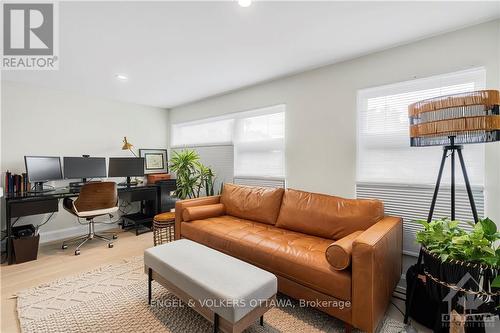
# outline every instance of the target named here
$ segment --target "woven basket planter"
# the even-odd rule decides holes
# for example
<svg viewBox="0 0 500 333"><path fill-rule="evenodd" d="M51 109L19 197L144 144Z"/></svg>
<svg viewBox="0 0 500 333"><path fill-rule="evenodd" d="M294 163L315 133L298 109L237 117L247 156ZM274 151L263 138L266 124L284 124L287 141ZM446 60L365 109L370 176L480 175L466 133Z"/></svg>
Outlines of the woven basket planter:
<svg viewBox="0 0 500 333"><path fill-rule="evenodd" d="M427 280L427 286L429 294L434 300L441 302L451 293L456 301L461 296L473 295L482 299L484 303L483 311L486 310L493 313L499 313L498 307L500 303L500 288L492 288L491 284L500 271L500 267L494 267L482 264L457 260L447 260L443 262L440 257L432 253L424 247L422 247L424 273Z"/></svg>

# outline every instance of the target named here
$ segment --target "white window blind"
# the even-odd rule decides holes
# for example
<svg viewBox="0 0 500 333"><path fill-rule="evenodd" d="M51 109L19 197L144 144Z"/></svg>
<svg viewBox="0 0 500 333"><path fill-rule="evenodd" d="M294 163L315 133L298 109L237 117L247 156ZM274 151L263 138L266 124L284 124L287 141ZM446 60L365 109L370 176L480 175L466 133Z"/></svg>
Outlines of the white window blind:
<svg viewBox="0 0 500 333"><path fill-rule="evenodd" d="M236 120L234 140L235 154L235 176L242 177L284 178L284 165L285 161L284 150L284 134L285 118L284 105L267 109L265 114L252 115L248 114Z"/></svg>
<svg viewBox="0 0 500 333"><path fill-rule="evenodd" d="M405 236L403 245L405 252L411 254L415 253L414 235L419 227L413 222L417 219L425 219L429 209L434 184L436 180L442 153L442 147L410 147L409 138L408 105L417 101L442 95L465 92L484 88L486 74L484 68L479 68L384 86L358 91L357 192L359 198L381 198L384 202L387 213L403 217ZM470 181L473 186L476 204L480 215L484 215L484 145L466 145L464 149L464 157ZM466 221L473 220L464 187L461 172L457 172L456 180L459 185L457 189L457 218ZM434 218L450 216L449 195L440 194ZM447 162L442 181L444 193L450 181L450 161Z"/></svg>
<svg viewBox="0 0 500 333"><path fill-rule="evenodd" d="M221 119L215 118L213 119L208 119L200 121L191 122L176 124L172 124L171 137L171 145L175 147L214 144L231 144L234 124L234 119Z"/></svg>
<svg viewBox="0 0 500 333"><path fill-rule="evenodd" d="M230 146L234 149L231 155L233 166L233 174L231 178L235 177L249 184L258 185L267 185L276 180L280 185L284 184L285 172L285 149L284 144L285 122L285 105L277 105L249 111L229 114L221 117L211 118L185 123L173 124L171 128L171 141L173 149L206 146ZM219 166L217 160L211 157L212 165L215 170L219 167L226 170L226 166Z"/></svg>

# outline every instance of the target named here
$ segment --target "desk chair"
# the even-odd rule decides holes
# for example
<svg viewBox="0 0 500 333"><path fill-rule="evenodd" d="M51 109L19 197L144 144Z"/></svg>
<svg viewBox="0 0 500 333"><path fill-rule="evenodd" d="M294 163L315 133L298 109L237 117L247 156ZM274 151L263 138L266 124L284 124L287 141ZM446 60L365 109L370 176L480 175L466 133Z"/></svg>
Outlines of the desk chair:
<svg viewBox="0 0 500 333"><path fill-rule="evenodd" d="M81 246L91 239L96 239L108 242L108 247L112 249L113 245L112 240L117 238L116 234L112 234L112 238L102 235L107 233L97 234L95 231L95 225L94 218L99 216L110 215L118 210L118 201L117 186L115 182L97 182L95 183L89 183L82 186L78 197L75 201L69 198L65 198L63 204L64 208L79 219L83 218L87 221L89 230L87 234L64 241L62 245L62 249L67 249L69 243L81 241L75 250L75 255L79 255Z"/></svg>

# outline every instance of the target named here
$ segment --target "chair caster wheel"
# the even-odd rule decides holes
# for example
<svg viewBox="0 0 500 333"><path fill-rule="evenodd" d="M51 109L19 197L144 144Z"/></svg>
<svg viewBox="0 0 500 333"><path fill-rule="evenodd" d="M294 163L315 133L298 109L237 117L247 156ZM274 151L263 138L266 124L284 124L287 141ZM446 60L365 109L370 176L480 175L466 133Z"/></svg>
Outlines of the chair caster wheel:
<svg viewBox="0 0 500 333"><path fill-rule="evenodd" d="M80 250L75 250L75 255L80 255Z"/></svg>
<svg viewBox="0 0 500 333"><path fill-rule="evenodd" d="M113 246L113 243L108 243L108 247L111 248L113 248L114 244Z"/></svg>
<svg viewBox="0 0 500 333"><path fill-rule="evenodd" d="M113 239L117 239L118 237L118 236L114 234L112 237Z"/></svg>
<svg viewBox="0 0 500 333"><path fill-rule="evenodd" d="M64 250L68 248L68 246L63 244L63 245L60 247Z"/></svg>

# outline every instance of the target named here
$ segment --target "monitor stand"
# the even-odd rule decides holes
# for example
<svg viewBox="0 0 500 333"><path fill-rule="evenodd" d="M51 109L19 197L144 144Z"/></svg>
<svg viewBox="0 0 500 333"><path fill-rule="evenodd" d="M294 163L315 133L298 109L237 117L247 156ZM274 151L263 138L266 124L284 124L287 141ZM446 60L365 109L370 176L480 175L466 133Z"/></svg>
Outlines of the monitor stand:
<svg viewBox="0 0 500 333"><path fill-rule="evenodd" d="M35 193L39 193L50 192L56 190L53 188L44 188L44 186L43 186L45 182L35 182L33 189L28 192Z"/></svg>
<svg viewBox="0 0 500 333"><path fill-rule="evenodd" d="M118 186L127 186L127 187L139 185L138 184L136 181L132 182L131 179L132 178L128 176L127 178L126 176L126 182L122 183L119 183Z"/></svg>

